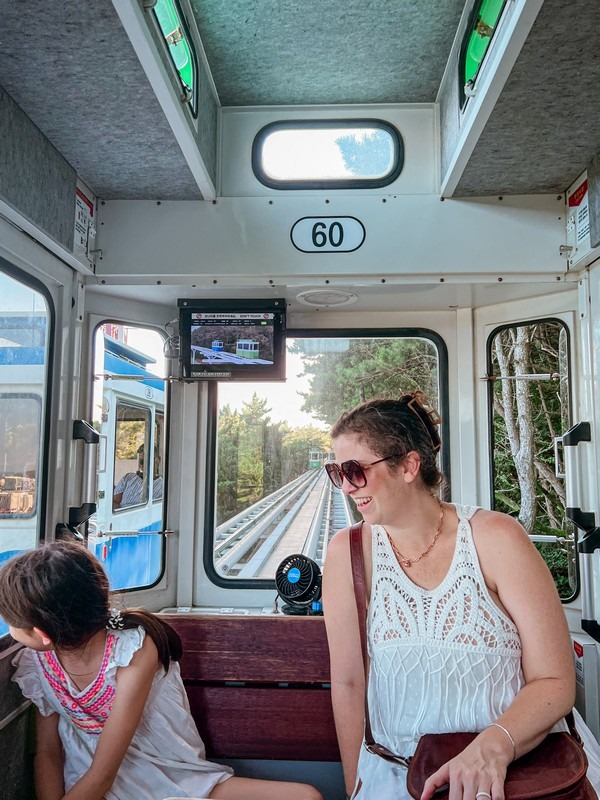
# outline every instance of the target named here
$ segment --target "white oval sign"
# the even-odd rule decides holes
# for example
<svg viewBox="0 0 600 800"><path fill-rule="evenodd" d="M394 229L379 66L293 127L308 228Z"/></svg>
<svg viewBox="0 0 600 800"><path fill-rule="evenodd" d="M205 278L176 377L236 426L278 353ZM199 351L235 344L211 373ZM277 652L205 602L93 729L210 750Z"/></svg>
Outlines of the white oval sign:
<svg viewBox="0 0 600 800"><path fill-rule="evenodd" d="M302 252L313 253L333 252L344 253L355 251L363 244L366 234L363 224L357 219L353 217L335 217L305 217L298 220L293 226L290 234L293 245Z"/></svg>

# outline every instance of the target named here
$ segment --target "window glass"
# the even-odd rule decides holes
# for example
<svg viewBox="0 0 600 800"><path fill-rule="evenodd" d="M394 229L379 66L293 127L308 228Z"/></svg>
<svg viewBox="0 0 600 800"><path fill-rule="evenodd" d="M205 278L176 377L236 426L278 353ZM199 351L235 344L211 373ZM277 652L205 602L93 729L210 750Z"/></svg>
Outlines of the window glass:
<svg viewBox="0 0 600 800"><path fill-rule="evenodd" d="M189 103L195 117L197 110L197 64L195 51L188 31L182 16L177 0L157 0L156 4L153 9L154 14L165 40L170 57L178 73L182 86L183 93L182 100Z"/></svg>
<svg viewBox="0 0 600 800"><path fill-rule="evenodd" d="M570 599L577 590L576 541L574 527L565 516L565 484L560 465L556 465L554 440L570 428L568 348L567 330L560 321L548 320L504 328L494 333L490 340L489 356L491 369L490 400L493 425L493 501L495 508L518 518L544 557L553 575L562 599Z"/></svg>
<svg viewBox="0 0 600 800"><path fill-rule="evenodd" d="M47 301L41 293L0 270L0 563L19 552L36 546L40 538L41 486L43 455L45 406L48 387L47 363L48 358L50 316ZM0 635L6 633L7 627L0 618Z"/></svg>
<svg viewBox="0 0 600 800"><path fill-rule="evenodd" d="M166 364L163 355L163 338L157 331L114 323L106 323L98 327L95 336L95 363L93 425L100 435L97 512L89 522L89 547L102 561L109 575L113 590L152 585L160 577L163 564L163 537L156 534L163 529L163 482L165 435L165 388Z"/></svg>
<svg viewBox="0 0 600 800"><path fill-rule="evenodd" d="M477 76L496 30L499 19L506 4L506 0L480 0L475 7L462 45L459 63L459 78L461 98L461 108L465 104L467 99L474 93Z"/></svg>
<svg viewBox="0 0 600 800"><path fill-rule="evenodd" d="M325 473L324 464L333 457L329 429L340 413L361 401L378 396L396 396L419 388L426 392L436 406L439 401L440 354L433 340L416 334L411 336L312 338L287 339L286 383L218 384L216 520L213 542L213 567L220 578L273 579L278 565L287 554L303 553L322 565L329 539L335 531L360 517L351 499L332 486Z"/></svg>
<svg viewBox="0 0 600 800"><path fill-rule="evenodd" d="M399 175L403 164L403 151L402 140L397 130L380 121L359 120L334 122L280 122L268 125L259 132L253 144L253 168L258 179L266 185L275 188L310 188L322 186L332 188L375 187L388 185Z"/></svg>

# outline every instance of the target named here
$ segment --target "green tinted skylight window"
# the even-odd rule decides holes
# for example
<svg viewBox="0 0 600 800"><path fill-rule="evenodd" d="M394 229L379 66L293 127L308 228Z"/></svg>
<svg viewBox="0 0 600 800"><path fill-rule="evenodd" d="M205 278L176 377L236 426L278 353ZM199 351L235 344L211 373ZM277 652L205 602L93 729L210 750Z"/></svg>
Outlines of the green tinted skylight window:
<svg viewBox="0 0 600 800"><path fill-rule="evenodd" d="M401 136L395 128L381 120L326 120L328 121L278 122L265 126L256 136L253 146L253 168L256 176L264 184L272 188L289 189L316 188L373 188L387 185L397 178L403 166L403 145Z"/></svg>
<svg viewBox="0 0 600 800"><path fill-rule="evenodd" d="M461 49L459 79L461 98L461 108L467 100L474 93L477 76L489 47L501 16L507 0L481 0L475 5Z"/></svg>
<svg viewBox="0 0 600 800"><path fill-rule="evenodd" d="M156 19L164 37L170 56L179 76L182 86L182 100L189 103L195 117L197 112L197 62L194 48L178 4L177 0L157 0L156 4L153 9Z"/></svg>

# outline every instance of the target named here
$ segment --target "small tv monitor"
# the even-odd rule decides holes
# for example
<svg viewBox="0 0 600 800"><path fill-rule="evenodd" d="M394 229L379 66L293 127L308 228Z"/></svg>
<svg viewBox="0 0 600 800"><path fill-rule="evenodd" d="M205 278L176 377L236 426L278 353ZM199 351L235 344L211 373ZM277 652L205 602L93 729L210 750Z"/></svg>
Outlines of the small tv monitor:
<svg viewBox="0 0 600 800"><path fill-rule="evenodd" d="M179 313L180 359L182 379L194 381L199 380L281 381L285 379L285 312L286 304L284 299L250 300L198 300L178 299Z"/></svg>

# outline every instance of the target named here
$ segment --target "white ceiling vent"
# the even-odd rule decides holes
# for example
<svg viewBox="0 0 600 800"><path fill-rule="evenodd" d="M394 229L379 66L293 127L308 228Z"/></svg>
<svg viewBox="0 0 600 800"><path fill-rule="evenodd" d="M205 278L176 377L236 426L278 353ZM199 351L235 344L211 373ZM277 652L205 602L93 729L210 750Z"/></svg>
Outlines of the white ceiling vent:
<svg viewBox="0 0 600 800"><path fill-rule="evenodd" d="M334 289L327 289L323 290L309 290L298 294L296 299L302 304L310 306L321 307L336 307L346 305L353 303L358 299L357 295L349 291Z"/></svg>

